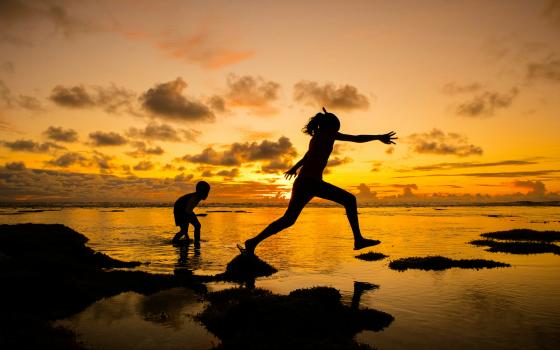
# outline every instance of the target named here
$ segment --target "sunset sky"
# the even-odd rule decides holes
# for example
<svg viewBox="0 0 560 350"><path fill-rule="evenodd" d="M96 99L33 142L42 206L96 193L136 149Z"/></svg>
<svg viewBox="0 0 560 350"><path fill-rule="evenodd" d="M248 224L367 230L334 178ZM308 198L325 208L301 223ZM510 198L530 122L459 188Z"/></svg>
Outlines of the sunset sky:
<svg viewBox="0 0 560 350"><path fill-rule="evenodd" d="M0 201L170 201L190 190L197 180L204 179L213 185L210 202L259 202L287 198L291 184L281 175L306 152L309 137L300 131L309 118L324 106L341 119L341 132L352 134L380 134L395 130L399 139L393 148L378 142L359 144L337 142L324 179L358 195L359 201L460 201L560 200L560 0L448 1L45 1L1 0L0 5Z"/></svg>

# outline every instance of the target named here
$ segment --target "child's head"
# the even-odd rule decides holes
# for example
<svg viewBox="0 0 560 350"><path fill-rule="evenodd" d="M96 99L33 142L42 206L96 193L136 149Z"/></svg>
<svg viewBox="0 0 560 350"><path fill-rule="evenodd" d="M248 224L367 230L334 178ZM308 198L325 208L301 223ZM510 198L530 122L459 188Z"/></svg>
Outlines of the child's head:
<svg viewBox="0 0 560 350"><path fill-rule="evenodd" d="M303 132L312 136L315 135L318 130L324 131L328 131L337 132L340 128L340 122L336 115L332 113L327 112L323 106L323 113L318 113L308 121L307 125L303 128Z"/></svg>
<svg viewBox="0 0 560 350"><path fill-rule="evenodd" d="M196 192L203 200L207 199L210 189L210 185L205 181L199 181L196 185Z"/></svg>

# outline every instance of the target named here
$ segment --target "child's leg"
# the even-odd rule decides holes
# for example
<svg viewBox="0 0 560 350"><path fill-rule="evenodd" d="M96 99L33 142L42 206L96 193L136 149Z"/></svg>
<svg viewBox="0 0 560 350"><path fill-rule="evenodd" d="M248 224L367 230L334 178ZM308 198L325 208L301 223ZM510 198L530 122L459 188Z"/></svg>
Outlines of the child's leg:
<svg viewBox="0 0 560 350"><path fill-rule="evenodd" d="M201 225L197 218L193 215L191 219L190 218L190 223L193 225L194 229L194 239L195 243L201 242L200 241L200 235Z"/></svg>
<svg viewBox="0 0 560 350"><path fill-rule="evenodd" d="M267 226L261 233L254 237L245 241L245 247L248 254L254 254L254 251L258 244L267 238L293 225L296 221L303 208L311 200L313 196L310 191L303 189L298 189L297 191L293 190L291 198L287 209L283 216Z"/></svg>
<svg viewBox="0 0 560 350"><path fill-rule="evenodd" d="M176 233L172 241L175 242L179 241L182 236L185 235L187 240L189 239L188 232L188 223L186 224L181 224L180 227L180 231Z"/></svg>
<svg viewBox="0 0 560 350"><path fill-rule="evenodd" d="M346 210L346 214L354 236L354 249L360 249L366 247L375 245L380 243L380 241L376 240L367 239L363 237L360 230L357 212L357 204L356 197L351 193L326 182L323 181L316 195L321 198L333 201L344 206Z"/></svg>

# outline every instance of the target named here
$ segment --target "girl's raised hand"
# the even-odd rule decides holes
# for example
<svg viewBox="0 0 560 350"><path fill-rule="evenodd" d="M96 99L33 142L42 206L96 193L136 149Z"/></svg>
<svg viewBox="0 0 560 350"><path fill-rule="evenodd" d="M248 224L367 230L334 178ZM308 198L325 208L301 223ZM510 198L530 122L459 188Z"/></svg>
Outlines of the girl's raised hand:
<svg viewBox="0 0 560 350"><path fill-rule="evenodd" d="M292 168L284 173L284 177L288 180L289 180L297 175L297 169Z"/></svg>
<svg viewBox="0 0 560 350"><path fill-rule="evenodd" d="M385 144L395 144L394 140L398 139L398 137L395 137L396 133L393 131L390 132L386 134L379 135L379 140Z"/></svg>

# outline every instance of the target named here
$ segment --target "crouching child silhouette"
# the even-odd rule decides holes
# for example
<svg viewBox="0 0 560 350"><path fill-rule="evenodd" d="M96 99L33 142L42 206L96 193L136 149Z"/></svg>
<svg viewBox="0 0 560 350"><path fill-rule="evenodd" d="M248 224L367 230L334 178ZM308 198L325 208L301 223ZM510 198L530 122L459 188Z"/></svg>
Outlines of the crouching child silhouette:
<svg viewBox="0 0 560 350"><path fill-rule="evenodd" d="M395 132L378 135L351 135L340 133L340 122L336 115L328 112L323 108L323 113L319 113L310 119L307 125L303 128L303 132L311 136L308 150L302 159L295 164L292 168L284 174L287 179L296 177L293 185L290 202L284 215L269 225L260 233L254 237L246 240L244 246L238 245L239 250L249 255L254 255L255 248L265 239L293 225L296 221L302 210L313 197L323 198L343 205L354 236L354 249L357 250L379 244L379 240L369 239L362 236L359 225L356 199L353 194L322 180L322 175L332 151L335 140L360 143L374 141L379 141L385 144L394 144Z"/></svg>
<svg viewBox="0 0 560 350"><path fill-rule="evenodd" d="M210 186L206 181L201 181L196 184L196 192L191 193L184 195L177 199L174 205L174 217L176 226L180 226L180 231L176 233L172 241L175 244L181 241L179 240L184 234L186 242L189 242L188 228L189 224L192 224L194 228L194 241L197 245L200 241L200 235L201 225L193 211L194 208L198 205L201 200L207 199L210 190Z"/></svg>

